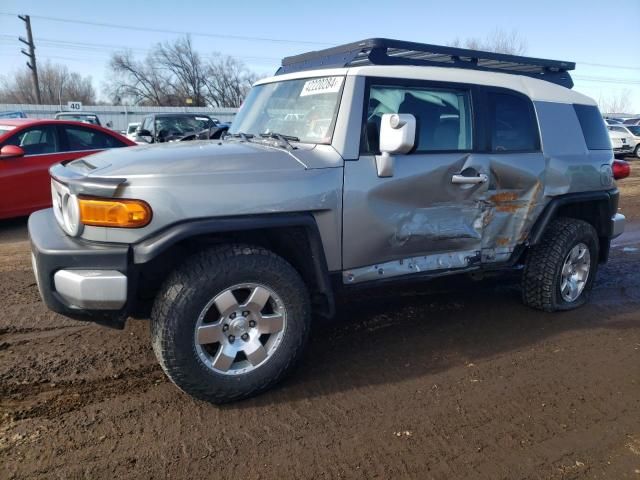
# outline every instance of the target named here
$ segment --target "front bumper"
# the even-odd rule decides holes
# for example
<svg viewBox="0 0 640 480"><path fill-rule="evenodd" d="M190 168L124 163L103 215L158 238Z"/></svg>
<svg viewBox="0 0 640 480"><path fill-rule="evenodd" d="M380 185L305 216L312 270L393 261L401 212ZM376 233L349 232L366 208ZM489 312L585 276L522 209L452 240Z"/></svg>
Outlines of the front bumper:
<svg viewBox="0 0 640 480"><path fill-rule="evenodd" d="M37 211L29 217L28 227L31 243L33 267L40 293L47 306L54 311L75 319L86 320L121 328L124 324L129 308L127 300L133 287L129 261L129 246L117 244L96 244L69 237L61 230L56 221L52 209Z"/></svg>

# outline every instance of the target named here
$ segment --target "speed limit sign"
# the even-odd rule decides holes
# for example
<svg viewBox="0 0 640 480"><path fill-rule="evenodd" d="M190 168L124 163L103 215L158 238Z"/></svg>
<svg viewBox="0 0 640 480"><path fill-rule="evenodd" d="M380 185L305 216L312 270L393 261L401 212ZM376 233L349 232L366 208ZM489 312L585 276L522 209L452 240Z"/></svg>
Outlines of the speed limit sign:
<svg viewBox="0 0 640 480"><path fill-rule="evenodd" d="M80 102L69 101L67 104L67 108L72 111L81 111L82 109L82 103Z"/></svg>

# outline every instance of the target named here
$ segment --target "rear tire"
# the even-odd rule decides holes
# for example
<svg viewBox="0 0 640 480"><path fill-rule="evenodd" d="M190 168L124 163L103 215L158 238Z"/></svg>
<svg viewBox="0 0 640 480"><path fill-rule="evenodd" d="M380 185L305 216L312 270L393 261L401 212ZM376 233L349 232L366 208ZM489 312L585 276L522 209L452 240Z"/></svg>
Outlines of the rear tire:
<svg viewBox="0 0 640 480"><path fill-rule="evenodd" d="M197 398L218 404L250 397L268 389L280 381L294 366L300 358L308 337L311 318L308 292L298 272L284 259L265 249L243 245L226 245L205 250L187 259L165 282L155 301L151 316L151 329L154 351L165 373L183 391Z"/></svg>
<svg viewBox="0 0 640 480"><path fill-rule="evenodd" d="M584 221L570 218L560 218L553 221L547 228L541 242L530 249L526 261L522 279L522 298L525 305L548 312L573 309L585 304L588 300L597 272L599 248L598 236L593 226Z"/></svg>

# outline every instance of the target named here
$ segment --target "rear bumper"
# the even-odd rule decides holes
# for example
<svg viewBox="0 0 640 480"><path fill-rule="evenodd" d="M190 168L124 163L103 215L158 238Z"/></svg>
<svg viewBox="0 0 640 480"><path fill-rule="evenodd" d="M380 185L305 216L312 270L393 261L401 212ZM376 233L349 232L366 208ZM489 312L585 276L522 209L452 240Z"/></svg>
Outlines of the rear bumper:
<svg viewBox="0 0 640 480"><path fill-rule="evenodd" d="M617 148L613 148L613 152L616 154L631 153L633 152L633 147L632 149L631 145L625 145L625 146Z"/></svg>
<svg viewBox="0 0 640 480"><path fill-rule="evenodd" d="M129 260L129 246L116 244L96 244L69 237L59 227L51 209L37 211L29 217L28 227L31 244L33 268L41 296L48 307L56 312L75 319L92 321L114 327L122 327L128 312L130 293L134 286L132 281Z"/></svg>

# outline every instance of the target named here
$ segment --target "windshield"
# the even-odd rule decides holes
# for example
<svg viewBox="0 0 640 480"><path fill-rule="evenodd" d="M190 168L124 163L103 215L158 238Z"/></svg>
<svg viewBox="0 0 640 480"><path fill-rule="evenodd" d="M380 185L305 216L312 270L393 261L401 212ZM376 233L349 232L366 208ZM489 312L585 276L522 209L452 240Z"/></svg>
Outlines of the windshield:
<svg viewBox="0 0 640 480"><path fill-rule="evenodd" d="M633 126L631 125L626 128L632 132L634 136L640 136L640 125L637 125Z"/></svg>
<svg viewBox="0 0 640 480"><path fill-rule="evenodd" d="M157 117L155 125L156 131L159 136L170 136L202 131L212 127L213 123L209 117L205 116L171 116L169 117Z"/></svg>
<svg viewBox="0 0 640 480"><path fill-rule="evenodd" d="M16 112L0 112L0 118L27 118L25 114L22 112L14 111Z"/></svg>
<svg viewBox="0 0 640 480"><path fill-rule="evenodd" d="M59 114L56 118L62 119L89 123L98 125L97 117L94 115L72 114Z"/></svg>
<svg viewBox="0 0 640 480"><path fill-rule="evenodd" d="M241 133L257 135L275 133L295 138L304 143L330 144L344 78L339 76L273 82L253 87L234 120L229 134Z"/></svg>

